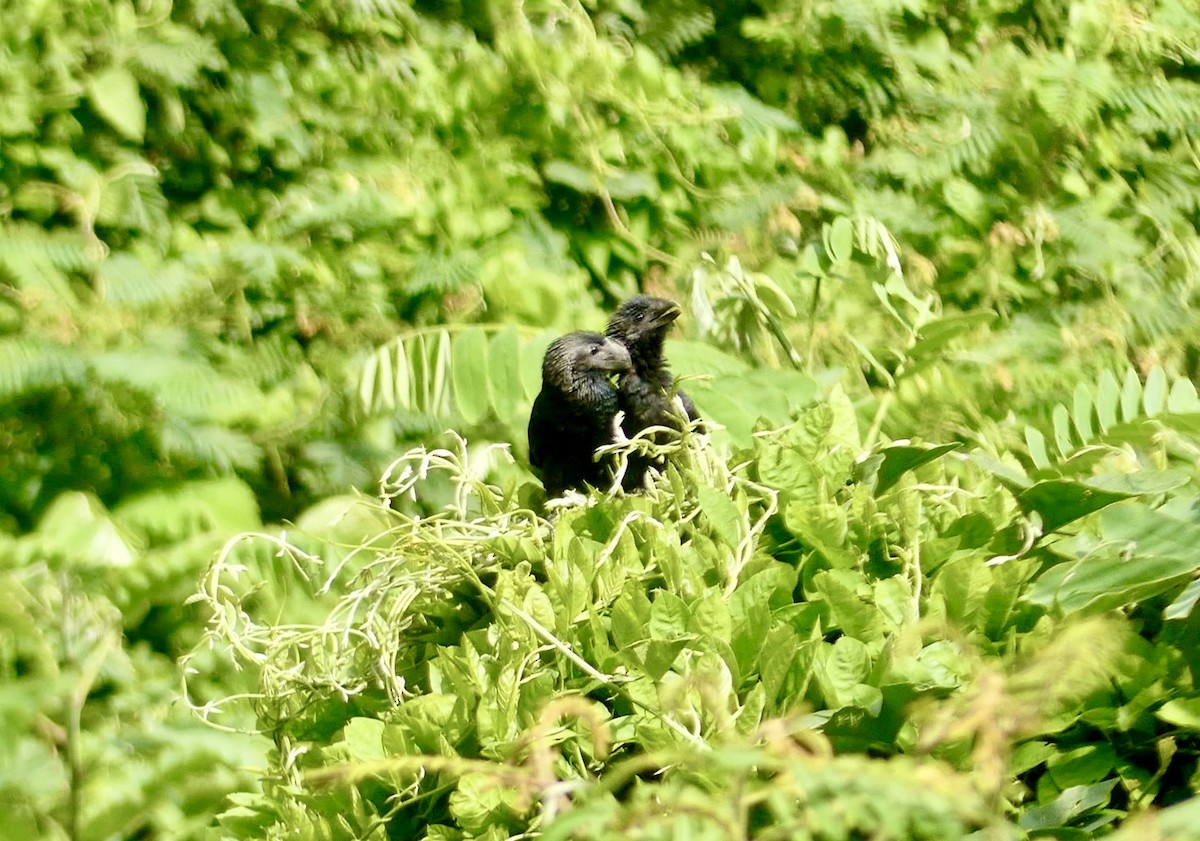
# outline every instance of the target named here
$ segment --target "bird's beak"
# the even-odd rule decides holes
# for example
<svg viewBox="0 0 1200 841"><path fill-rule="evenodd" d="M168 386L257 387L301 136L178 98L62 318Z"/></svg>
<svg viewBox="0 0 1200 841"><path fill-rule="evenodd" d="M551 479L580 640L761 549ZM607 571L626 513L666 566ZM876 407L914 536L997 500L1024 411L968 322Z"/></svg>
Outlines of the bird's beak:
<svg viewBox="0 0 1200 841"><path fill-rule="evenodd" d="M621 343L611 339L606 339L605 343L595 360L603 370L614 372L624 372L632 369L632 362L629 352Z"/></svg>
<svg viewBox="0 0 1200 841"><path fill-rule="evenodd" d="M682 312L679 306L672 303L672 304L661 311L653 318L653 323L657 325L669 325L679 318Z"/></svg>

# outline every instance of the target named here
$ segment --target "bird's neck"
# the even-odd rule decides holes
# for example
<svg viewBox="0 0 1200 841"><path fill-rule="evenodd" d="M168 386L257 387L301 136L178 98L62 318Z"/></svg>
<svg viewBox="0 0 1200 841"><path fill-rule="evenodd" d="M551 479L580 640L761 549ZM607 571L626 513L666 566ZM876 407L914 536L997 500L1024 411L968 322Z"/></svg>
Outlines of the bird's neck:
<svg viewBox="0 0 1200 841"><path fill-rule="evenodd" d="M670 379L670 373L664 359L663 350L665 335L658 334L647 336L630 348L630 353L633 369L641 378L649 380Z"/></svg>
<svg viewBox="0 0 1200 841"><path fill-rule="evenodd" d="M573 375L568 392L579 400L591 404L598 404L610 399L615 400L616 391L603 373L595 371L587 371Z"/></svg>

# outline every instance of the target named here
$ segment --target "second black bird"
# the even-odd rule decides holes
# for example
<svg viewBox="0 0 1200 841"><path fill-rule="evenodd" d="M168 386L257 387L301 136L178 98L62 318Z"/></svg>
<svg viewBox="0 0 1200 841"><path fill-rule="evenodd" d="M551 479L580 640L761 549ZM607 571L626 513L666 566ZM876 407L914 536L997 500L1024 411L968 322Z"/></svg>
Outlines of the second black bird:
<svg viewBox="0 0 1200 841"><path fill-rule="evenodd" d="M615 373L628 371L631 366L630 354L621 344L596 333L579 331L567 334L553 342L546 351L542 367L542 388L533 405L528 428L530 462L540 474L548 497L560 496L567 489L581 490L587 485L602 487L611 482L610 465L606 462L597 462L594 456L598 447L613 442L618 401L617 392L609 378Z"/></svg>
<svg viewBox="0 0 1200 841"><path fill-rule="evenodd" d="M650 426L661 426L680 431L684 421L695 421L700 417L690 398L681 390L677 390L664 356L664 341L674 322L680 315L680 307L668 300L639 294L623 303L612 316L605 330L607 336L619 342L628 350L631 360L631 370L621 376L618 388L618 406L624 413L621 430L630 438ZM643 486L646 469L651 466L661 468L661 464L635 454L631 456L623 486L628 490ZM663 443L666 436L656 435L656 443Z"/></svg>

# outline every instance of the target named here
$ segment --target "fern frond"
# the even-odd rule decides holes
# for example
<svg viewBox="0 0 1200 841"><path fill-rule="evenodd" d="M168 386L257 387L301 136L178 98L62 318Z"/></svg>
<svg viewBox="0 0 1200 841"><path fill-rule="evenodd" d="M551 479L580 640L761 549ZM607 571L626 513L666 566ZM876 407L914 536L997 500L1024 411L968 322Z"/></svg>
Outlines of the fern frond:
<svg viewBox="0 0 1200 841"><path fill-rule="evenodd" d="M973 101L964 97L945 101L935 112L938 116L924 119L902 129L902 144L880 149L867 164L869 168L894 176L913 186L928 187L965 171L982 172L990 162L1003 140L1006 127L995 103L978 97Z"/></svg>
<svg viewBox="0 0 1200 841"><path fill-rule="evenodd" d="M1148 80L1144 78L1117 86L1112 92L1109 100L1112 107L1127 114L1130 127L1140 134L1148 136L1163 131L1174 138L1195 130L1196 125L1200 123L1200 83L1178 78L1169 80L1154 78Z"/></svg>
<svg viewBox="0 0 1200 841"><path fill-rule="evenodd" d="M478 253L468 248L448 253L436 254L420 253L414 261L410 275L405 288L412 294L427 292L445 293L461 289L478 277L481 261Z"/></svg>
<svg viewBox="0 0 1200 841"><path fill-rule="evenodd" d="M0 399L10 399L22 396L39 389L66 384L78 384L87 379L88 365L78 351L64 346L22 337L8 337L0 339Z"/></svg>
<svg viewBox="0 0 1200 841"><path fill-rule="evenodd" d="M1154 431L1163 427L1174 427L1193 436L1200 432L1200 398L1194 385L1185 377L1171 379L1161 367L1154 367L1147 375L1144 384L1133 369L1128 369L1120 381L1112 371L1102 371L1093 387L1082 383L1077 385L1070 404L1058 404L1053 408L1051 438L1054 443L1054 452L1048 447L1046 434L1034 427L1026 427L1025 435L1028 451L1035 466L1041 470L1070 469L1072 460L1085 460L1092 452L1126 445L1145 446L1152 440Z"/></svg>
<svg viewBox="0 0 1200 841"><path fill-rule="evenodd" d="M357 376L360 407L367 414L401 411L447 421L462 419L474 423L490 413L508 425L516 426L540 387L541 358L551 338L546 332L530 337L521 335L510 325L459 325L460 329L443 328L410 332L379 348L365 360Z"/></svg>
<svg viewBox="0 0 1200 841"><path fill-rule="evenodd" d="M164 452L170 457L188 462L210 466L214 471L228 473L237 470L255 470L261 465L262 451L248 436L221 426L202 424L193 424L176 417L168 417L164 424L162 432L162 444Z"/></svg>
<svg viewBox="0 0 1200 841"><path fill-rule="evenodd" d="M148 349L136 352L112 351L96 355L91 359L96 371L103 379L127 383L153 397L169 415L191 421L229 424L252 423L262 415L265 399L260 390L246 380L222 374L202 362Z"/></svg>
<svg viewBox="0 0 1200 841"><path fill-rule="evenodd" d="M172 262L151 269L142 259L128 253L117 253L109 256L101 265L99 273L101 297L108 303L131 308L146 308L156 306L179 305L192 293L204 287L204 280L190 272L179 262Z"/></svg>
<svg viewBox="0 0 1200 841"><path fill-rule="evenodd" d="M190 29L179 26L171 26L158 29L161 40L136 41L131 47L130 60L145 73L162 81L170 88L189 88L197 83L201 70L215 70L221 68L224 62L222 55L211 40Z"/></svg>
<svg viewBox="0 0 1200 841"><path fill-rule="evenodd" d="M62 230L50 232L36 226L21 224L0 225L0 266L10 260L45 260L61 272L73 272L82 271L91 265L84 238L79 232Z"/></svg>
<svg viewBox="0 0 1200 841"><path fill-rule="evenodd" d="M1040 106L1053 121L1067 129L1081 131L1087 128L1110 96L1114 81L1114 75L1111 65L1103 61L1078 61L1058 53L1051 53L1044 60L1038 81L1034 88L1034 95Z"/></svg>
<svg viewBox="0 0 1200 841"><path fill-rule="evenodd" d="M645 15L637 27L640 38L645 44L664 57L673 57L687 47L699 42L714 31L715 17L710 6L687 0L668 0L664 2L644 5Z"/></svg>

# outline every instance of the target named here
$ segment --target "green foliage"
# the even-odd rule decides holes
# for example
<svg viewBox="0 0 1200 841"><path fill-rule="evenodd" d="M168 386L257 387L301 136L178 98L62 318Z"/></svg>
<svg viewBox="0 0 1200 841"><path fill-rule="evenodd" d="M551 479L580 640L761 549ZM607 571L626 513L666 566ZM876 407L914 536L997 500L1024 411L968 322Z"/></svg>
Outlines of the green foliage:
<svg viewBox="0 0 1200 841"><path fill-rule="evenodd" d="M984 455L956 459L953 445L863 444L853 405L837 388L782 426L761 425L734 468L700 435L666 446L673 464L645 496L597 495L547 520L520 506L516 482L501 487L478 480L478 454L461 439L451 449L410 451L387 471L381 501L360 500L358 522L376 521L335 564L311 548L321 532L266 543L276 561L248 568L226 549L204 577L199 597L213 619L198 652L224 651L233 667L257 675L258 692L242 697L276 745L268 797L246 802L222 820L230 830L251 817L273 838L300 827L313 837L352 838L381 826L407 837L485 838L532 830L554 837L775 836L833 838L857 831L887 838L957 837L975 828L1013 839L1033 831L1085 832L1190 794L1197 758L1188 748L1196 592L1195 471L1163 483L1153 469L1128 464L1118 493L1080 507L1078 487L1117 487L1101 463L1086 477L1039 485ZM442 496L448 504L433 518L404 514L396 503L408 494ZM230 702L196 708L215 724L238 708ZM282 577L293 583L265 599L262 584ZM1042 538L1034 512L1056 536Z"/></svg>
<svg viewBox="0 0 1200 841"><path fill-rule="evenodd" d="M21 538L6 540L0 579L7 595L0 616L0 715L6 734L0 784L7 805L0 820L5 838L75 838L148 837L200 838L228 790L254 787L254 777L246 769L264 762L263 742L214 732L193 721L178 703L176 657L195 643L196 611L181 609L198 574L229 531L259 525L251 491L235 479L185 485L132 499L110 512L91 497L78 493L60 495L46 510L36 529ZM206 696L211 690L201 680L192 690Z"/></svg>

